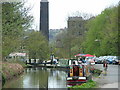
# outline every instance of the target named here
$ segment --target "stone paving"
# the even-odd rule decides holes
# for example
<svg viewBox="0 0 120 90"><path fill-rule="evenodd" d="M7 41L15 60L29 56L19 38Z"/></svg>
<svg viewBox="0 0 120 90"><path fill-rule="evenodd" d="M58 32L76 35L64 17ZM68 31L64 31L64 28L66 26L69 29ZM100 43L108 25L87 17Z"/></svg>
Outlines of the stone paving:
<svg viewBox="0 0 120 90"><path fill-rule="evenodd" d="M100 87L103 88L118 88L118 83L116 82L117 83L106 84Z"/></svg>
<svg viewBox="0 0 120 90"><path fill-rule="evenodd" d="M92 79L97 82L99 84L99 88L118 88L120 83L118 83L119 79L118 81L118 75L119 77L118 73L119 75L118 70L119 66L117 65L108 65L108 67L107 71L104 71L104 69L102 65L103 64L99 64L95 65L95 68L100 69L103 71L101 75L99 77L95 78Z"/></svg>

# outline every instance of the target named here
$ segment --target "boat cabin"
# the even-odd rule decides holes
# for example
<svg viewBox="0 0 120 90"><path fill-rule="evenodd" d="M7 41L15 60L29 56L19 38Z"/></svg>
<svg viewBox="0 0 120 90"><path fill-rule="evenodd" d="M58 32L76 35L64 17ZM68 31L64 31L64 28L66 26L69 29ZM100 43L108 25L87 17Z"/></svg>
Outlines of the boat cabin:
<svg viewBox="0 0 120 90"><path fill-rule="evenodd" d="M89 69L87 65L83 64L80 62L76 60L72 61L73 60L69 60L69 65L71 62L71 65L69 67L69 71L67 79L67 85L79 85L83 83L88 82L86 81L91 79L91 75L89 71Z"/></svg>

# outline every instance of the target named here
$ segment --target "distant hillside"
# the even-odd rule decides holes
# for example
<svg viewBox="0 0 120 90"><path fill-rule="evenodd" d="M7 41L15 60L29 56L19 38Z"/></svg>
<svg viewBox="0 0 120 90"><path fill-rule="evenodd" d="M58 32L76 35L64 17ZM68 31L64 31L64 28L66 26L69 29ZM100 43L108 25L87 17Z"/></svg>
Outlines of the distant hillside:
<svg viewBox="0 0 120 90"><path fill-rule="evenodd" d="M57 35L58 34L64 30L65 29L50 29L49 32L49 41L51 42L55 40L55 38Z"/></svg>

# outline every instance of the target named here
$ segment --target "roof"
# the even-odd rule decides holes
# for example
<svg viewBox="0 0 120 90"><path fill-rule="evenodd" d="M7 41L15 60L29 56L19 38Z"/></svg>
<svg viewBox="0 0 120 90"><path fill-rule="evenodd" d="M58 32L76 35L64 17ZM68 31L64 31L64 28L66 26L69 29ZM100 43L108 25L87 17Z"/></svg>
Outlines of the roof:
<svg viewBox="0 0 120 90"><path fill-rule="evenodd" d="M81 17L76 17L78 16L74 17L69 17L68 20L71 21L80 21L84 19Z"/></svg>
<svg viewBox="0 0 120 90"><path fill-rule="evenodd" d="M41 0L41 2L48 2L48 0Z"/></svg>
<svg viewBox="0 0 120 90"><path fill-rule="evenodd" d="M10 53L9 56L26 56L26 53L21 53L18 52L14 53Z"/></svg>

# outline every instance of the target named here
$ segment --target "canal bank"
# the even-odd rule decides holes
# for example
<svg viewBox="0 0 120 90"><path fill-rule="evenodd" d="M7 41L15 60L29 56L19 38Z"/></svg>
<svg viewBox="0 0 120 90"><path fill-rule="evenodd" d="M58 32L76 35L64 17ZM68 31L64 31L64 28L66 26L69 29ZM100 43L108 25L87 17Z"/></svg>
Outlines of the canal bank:
<svg viewBox="0 0 120 90"><path fill-rule="evenodd" d="M26 72L26 68L29 72L30 69L34 69L38 67L39 68L53 68L53 71L55 69L59 70L63 70L67 71L68 67L66 67L62 66L64 67L55 65L54 64L50 65L43 65L45 64L41 65L27 65L23 62L14 61L10 62L12 61L8 62L10 61L6 62L1 62L0 64L2 67L0 71L2 74L1 73L2 78L0 79L0 83L2 86L0 87L4 86L5 83L10 82L12 82L10 81L16 79L14 78L19 78L21 74L24 74L22 73Z"/></svg>
<svg viewBox="0 0 120 90"><path fill-rule="evenodd" d="M22 73L23 73L24 70L23 65L22 65L18 63L2 62L0 64L2 67L0 71L2 73L1 77L2 75L1 81L0 79L0 83L2 83L2 87L5 83L5 82L10 80L14 78L15 77L16 77Z"/></svg>

